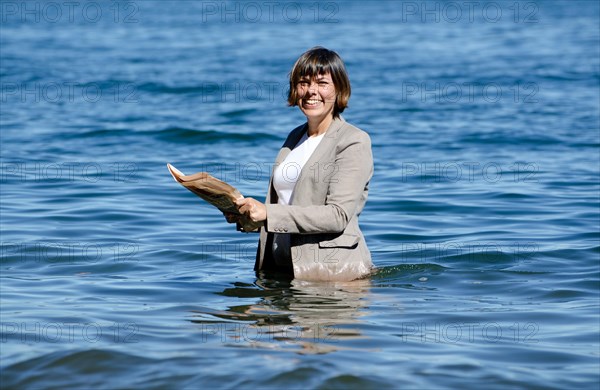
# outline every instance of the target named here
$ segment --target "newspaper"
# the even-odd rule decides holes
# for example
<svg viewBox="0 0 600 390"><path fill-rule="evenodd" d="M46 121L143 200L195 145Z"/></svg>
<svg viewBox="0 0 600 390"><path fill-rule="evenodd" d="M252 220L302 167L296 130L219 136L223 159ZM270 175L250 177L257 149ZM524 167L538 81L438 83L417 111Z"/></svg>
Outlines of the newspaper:
<svg viewBox="0 0 600 390"><path fill-rule="evenodd" d="M243 198L243 195L234 187L212 176L206 172L201 172L190 175L185 175L180 171L170 164L166 164L174 180L189 190L224 213L239 215L238 222L238 226L242 231L249 232L258 230L262 223L252 221L248 216L240 214L234 202L238 199Z"/></svg>

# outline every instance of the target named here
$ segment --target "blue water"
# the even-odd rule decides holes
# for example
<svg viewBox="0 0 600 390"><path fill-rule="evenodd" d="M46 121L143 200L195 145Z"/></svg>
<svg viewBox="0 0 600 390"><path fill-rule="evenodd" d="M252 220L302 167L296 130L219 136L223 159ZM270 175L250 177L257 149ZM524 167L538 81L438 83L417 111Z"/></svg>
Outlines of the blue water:
<svg viewBox="0 0 600 390"><path fill-rule="evenodd" d="M1 388L424 388L597 388L599 381L600 145L599 126L599 7L597 1L461 2L299 2L293 3L172 1L90 2L1 2L1 325ZM346 61L354 91L344 119L371 133L376 168L361 225L378 271L365 281L343 284L301 283L252 272L257 236L236 232L218 212L175 183L165 169L168 161L186 173L206 170L238 187L244 194L264 199L270 167L287 133L304 120L299 110L285 106L288 71L301 52L317 44L337 50Z"/></svg>

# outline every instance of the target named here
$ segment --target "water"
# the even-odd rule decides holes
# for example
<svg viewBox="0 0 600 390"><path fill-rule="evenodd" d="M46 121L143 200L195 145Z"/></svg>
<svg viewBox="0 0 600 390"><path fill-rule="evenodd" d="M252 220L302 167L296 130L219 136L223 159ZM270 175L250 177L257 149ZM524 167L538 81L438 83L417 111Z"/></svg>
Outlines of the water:
<svg viewBox="0 0 600 390"><path fill-rule="evenodd" d="M484 2L472 7L459 2L369 2L279 3L271 12L266 3L178 2L135 1L119 3L2 2L1 53L2 101L2 197L1 324L2 388L482 388L597 388L599 377L599 59L599 3L592 1ZM289 130L304 121L298 109L285 107L286 76L298 54L317 44L337 50L347 62L354 92L345 119L371 133L376 170L361 224L379 271L365 281L334 285L293 281L252 273L256 236L237 233L216 211L177 185L165 170L167 161L189 174L205 169L237 186L244 194L264 198L270 165Z"/></svg>

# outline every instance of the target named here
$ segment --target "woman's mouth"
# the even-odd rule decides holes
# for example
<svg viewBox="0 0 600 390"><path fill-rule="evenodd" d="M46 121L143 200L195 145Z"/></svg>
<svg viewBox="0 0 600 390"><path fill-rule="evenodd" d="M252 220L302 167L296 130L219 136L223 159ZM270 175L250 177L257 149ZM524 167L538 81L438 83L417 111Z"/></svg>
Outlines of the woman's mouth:
<svg viewBox="0 0 600 390"><path fill-rule="evenodd" d="M305 99L307 100L303 100L303 106L311 108L318 106L322 101L318 99Z"/></svg>

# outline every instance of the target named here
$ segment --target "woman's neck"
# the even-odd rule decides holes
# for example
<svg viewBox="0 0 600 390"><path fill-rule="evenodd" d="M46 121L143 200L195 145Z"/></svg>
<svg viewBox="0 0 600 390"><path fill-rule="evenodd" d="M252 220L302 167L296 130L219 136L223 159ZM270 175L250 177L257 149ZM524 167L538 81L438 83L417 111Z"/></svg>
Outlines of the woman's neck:
<svg viewBox="0 0 600 390"><path fill-rule="evenodd" d="M317 136L325 133L333 121L333 115L328 115L322 119L318 118L308 119L308 135L309 137L313 136Z"/></svg>

